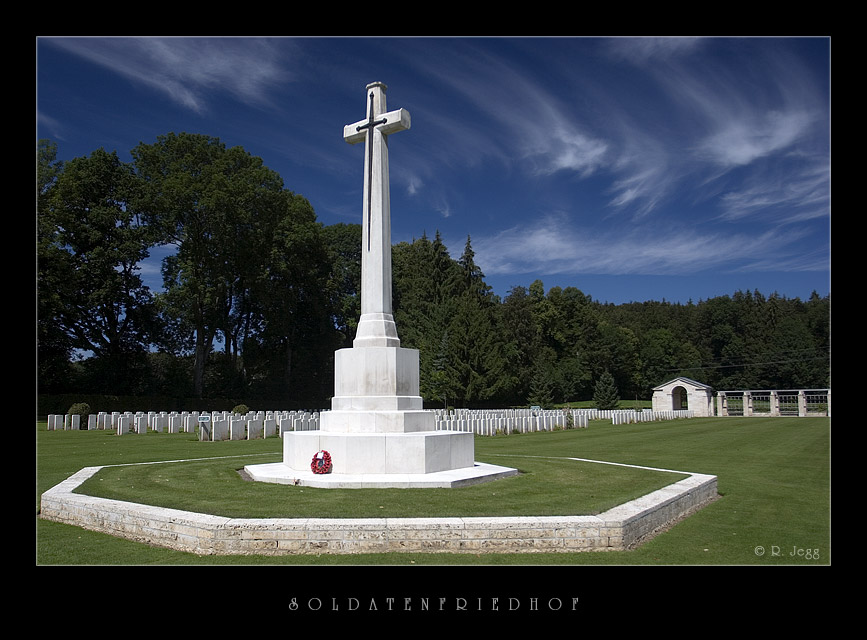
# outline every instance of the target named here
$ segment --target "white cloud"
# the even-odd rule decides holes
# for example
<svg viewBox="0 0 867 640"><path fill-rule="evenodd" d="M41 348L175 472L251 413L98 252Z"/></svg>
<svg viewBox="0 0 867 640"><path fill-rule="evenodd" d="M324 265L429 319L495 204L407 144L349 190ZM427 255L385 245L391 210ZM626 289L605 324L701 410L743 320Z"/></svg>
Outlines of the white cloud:
<svg viewBox="0 0 867 640"><path fill-rule="evenodd" d="M609 54L616 58L621 58L629 61L634 64L640 65L650 62L657 62L675 57L691 54L701 45L705 38L695 37L625 37L606 40L606 48Z"/></svg>
<svg viewBox="0 0 867 640"><path fill-rule="evenodd" d="M407 181L406 190L407 194L411 196L416 195L422 186L422 180L415 175L411 175L407 177Z"/></svg>
<svg viewBox="0 0 867 640"><path fill-rule="evenodd" d="M280 83L286 83L287 76L277 51L270 40L259 38L185 38L137 37L125 38L101 37L87 38L49 38L48 41L72 53L109 69L133 82L164 93L180 105L197 112L205 110L212 94L228 92L243 103L260 106L269 104L269 91Z"/></svg>
<svg viewBox="0 0 867 640"><path fill-rule="evenodd" d="M827 245L823 245L811 251L794 254L784 258L760 259L740 265L730 270L734 273L743 272L747 273L761 271L809 272L824 271L830 271L830 253Z"/></svg>
<svg viewBox="0 0 867 640"><path fill-rule="evenodd" d="M671 191L684 171L680 160L666 147L665 143L646 134L637 126L627 125L624 115L618 159L610 166L614 177L608 192L615 194L608 204L616 208L633 207L637 218L646 215L656 208Z"/></svg>
<svg viewBox="0 0 867 640"><path fill-rule="evenodd" d="M728 269L745 260L756 263L760 261L765 269L772 264L784 269L791 259L787 252L787 246L803 237L803 233L793 229L785 232L775 229L760 233L715 233L673 229L637 227L632 230L615 230L599 234L573 226L564 216L551 216L532 226L519 226L488 236L474 236L473 241L477 262L488 276L527 273L540 274L657 275L680 275L711 270Z"/></svg>
<svg viewBox="0 0 867 640"><path fill-rule="evenodd" d="M432 200L435 200L430 203L434 210L438 212L441 217L448 218L452 215L451 205L444 195L438 195Z"/></svg>
<svg viewBox="0 0 867 640"><path fill-rule="evenodd" d="M555 173L561 171L573 171L582 176L590 175L605 164L609 146L604 140L585 134L567 118L551 108L550 117L555 122L554 126L533 126L524 139L525 157L532 158L536 164L536 168L539 173Z"/></svg>
<svg viewBox="0 0 867 640"><path fill-rule="evenodd" d="M808 175L799 168L803 162L814 162L827 168L827 154L823 150L827 136L827 111L820 81L787 44L765 39L622 38L606 41L606 51L615 59L625 60L643 72L640 81L659 90L662 104L612 105L613 119L622 129L616 137L612 207L634 207L637 218L659 207L667 196L676 193L697 203L724 194L718 202L725 219L734 219L777 208L775 221L805 219L827 215L828 178ZM646 112L648 107L664 114L669 126Z"/></svg>
<svg viewBox="0 0 867 640"><path fill-rule="evenodd" d="M750 177L741 188L729 190L720 196L720 205L722 209L721 219L731 221L747 218L784 223L793 223L816 218L828 217L830 213L830 167L828 162L820 156L804 166L799 166L795 158L791 160L792 166L787 166L784 171L765 171Z"/></svg>
<svg viewBox="0 0 867 640"><path fill-rule="evenodd" d="M459 95L481 114L481 118L472 121L485 123L482 131L467 131L457 114L447 111L437 124L455 143L450 149L454 155L466 161L477 159L480 154L495 155L505 161L520 159L531 162L534 173L548 174L564 171L573 171L583 176L590 175L607 162L608 142L591 131L581 120L573 106L551 94L534 78L486 50L465 46L435 56L427 55L416 59L422 73L437 78L448 87L446 95Z"/></svg>
<svg viewBox="0 0 867 640"><path fill-rule="evenodd" d="M38 126L40 130L39 135L40 138L45 138L50 137L61 141L65 140L64 128L58 120L43 113L39 113L37 117L38 122ZM45 134L43 130L47 130L51 132L50 136Z"/></svg>
<svg viewBox="0 0 867 640"><path fill-rule="evenodd" d="M750 164L756 160L786 149L792 146L808 132L812 118L802 111L795 110L787 112L773 111L762 114L748 114L743 117L733 117L723 124L698 143L696 155L724 168L740 166Z"/></svg>

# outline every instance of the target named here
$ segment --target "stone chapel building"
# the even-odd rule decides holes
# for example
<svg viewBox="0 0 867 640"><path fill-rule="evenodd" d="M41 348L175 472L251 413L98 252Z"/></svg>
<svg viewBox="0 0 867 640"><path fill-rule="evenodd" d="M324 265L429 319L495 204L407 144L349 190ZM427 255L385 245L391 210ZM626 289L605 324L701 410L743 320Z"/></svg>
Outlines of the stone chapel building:
<svg viewBox="0 0 867 640"><path fill-rule="evenodd" d="M712 388L709 386L685 377L678 377L653 389L652 404L652 411L692 410L695 417L713 417Z"/></svg>

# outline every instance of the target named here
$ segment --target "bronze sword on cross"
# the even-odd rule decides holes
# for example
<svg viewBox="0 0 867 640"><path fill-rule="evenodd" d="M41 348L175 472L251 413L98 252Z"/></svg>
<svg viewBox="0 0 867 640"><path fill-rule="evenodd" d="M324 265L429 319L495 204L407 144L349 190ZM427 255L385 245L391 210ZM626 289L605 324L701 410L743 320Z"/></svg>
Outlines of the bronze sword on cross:
<svg viewBox="0 0 867 640"><path fill-rule="evenodd" d="M352 145L365 140L367 151L367 174L365 178L367 193L366 205L367 211L368 251L370 250L372 223L374 208L387 202L388 176L387 153L380 151L380 156L383 165L378 172L385 182L377 185L374 180L374 161L376 157L375 150L377 144L386 142L376 140L375 131L385 136L410 128L410 115L404 108L385 113L385 85L381 83L371 83L368 87L368 112L367 119L344 127L344 139Z"/></svg>
<svg viewBox="0 0 867 640"><path fill-rule="evenodd" d="M390 215L388 135L411 128L409 113L403 109L386 112L385 84L377 82L366 86L367 117L363 120L344 127L344 138L350 145L364 141L366 146L363 209L363 233L367 233L366 250L362 251L361 270L361 313L354 345L363 346L383 345L388 346L398 346L399 342L392 318L391 225Z"/></svg>
<svg viewBox="0 0 867 640"><path fill-rule="evenodd" d="M368 167L369 167L367 179L367 203L368 251L370 251L371 233L371 205L372 187L373 145L369 140L367 144L368 158ZM356 126L356 133L369 128L371 136L373 127L378 125L387 123L387 117L380 120L375 120L374 94L371 90L369 97L370 102L368 120L365 124Z"/></svg>

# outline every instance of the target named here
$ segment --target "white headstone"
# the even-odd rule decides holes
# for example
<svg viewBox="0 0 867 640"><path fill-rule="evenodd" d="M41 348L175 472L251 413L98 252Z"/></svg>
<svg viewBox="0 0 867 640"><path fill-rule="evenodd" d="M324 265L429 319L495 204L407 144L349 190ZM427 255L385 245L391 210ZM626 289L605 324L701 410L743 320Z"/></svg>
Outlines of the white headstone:
<svg viewBox="0 0 867 640"><path fill-rule="evenodd" d="M263 438L264 436L264 419L257 417L252 419L247 419L247 439L249 440Z"/></svg>
<svg viewBox="0 0 867 640"><path fill-rule="evenodd" d="M229 419L229 440L239 440L244 439L246 432L247 419L241 416L234 416Z"/></svg>
<svg viewBox="0 0 867 640"><path fill-rule="evenodd" d="M272 417L264 418L263 425L263 436L266 438L275 436L277 433L277 422L276 418Z"/></svg>
<svg viewBox="0 0 867 640"><path fill-rule="evenodd" d="M216 441L221 441L229 439L229 419L221 416L211 422L211 440Z"/></svg>
<svg viewBox="0 0 867 640"><path fill-rule="evenodd" d="M183 419L182 416L176 415L171 415L168 419L168 433L180 433L182 428L182 423Z"/></svg>

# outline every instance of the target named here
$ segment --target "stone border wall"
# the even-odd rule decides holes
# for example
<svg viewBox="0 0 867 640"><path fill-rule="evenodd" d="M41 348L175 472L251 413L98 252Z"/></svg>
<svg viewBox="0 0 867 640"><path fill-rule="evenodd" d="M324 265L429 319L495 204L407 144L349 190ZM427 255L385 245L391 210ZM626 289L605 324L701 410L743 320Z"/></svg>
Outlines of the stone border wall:
<svg viewBox="0 0 867 640"><path fill-rule="evenodd" d="M625 550L633 548L717 498L717 480L715 476L697 474L596 516L558 516L337 519L309 518L244 519L223 517L94 497L73 493L78 486L102 468L89 466L42 494L40 516L48 520L69 524L131 540L202 555L283 555L287 554L417 552L477 553L482 552L563 552Z"/></svg>

